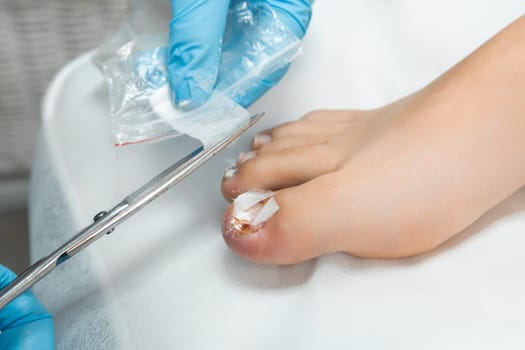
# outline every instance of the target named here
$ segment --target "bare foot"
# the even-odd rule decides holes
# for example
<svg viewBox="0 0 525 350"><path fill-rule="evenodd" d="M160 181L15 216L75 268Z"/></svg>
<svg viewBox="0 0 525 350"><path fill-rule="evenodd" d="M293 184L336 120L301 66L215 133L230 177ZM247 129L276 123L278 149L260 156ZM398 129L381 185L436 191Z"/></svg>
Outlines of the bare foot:
<svg viewBox="0 0 525 350"><path fill-rule="evenodd" d="M223 226L224 238L231 248L246 259L266 263L294 263L331 252L344 251L357 256L387 258L415 255L432 249L471 224L481 215L521 187L525 178L524 161L517 163L511 155L515 146L511 137L501 137L494 123L473 126L470 118L458 118L447 109L447 105L419 104L420 96L414 96L381 109L370 111L320 111L311 113L298 121L278 126L255 137L251 153L241 155L237 170L229 170L221 187L226 198L232 200L242 193L255 190L275 191L274 198L280 209L265 222L252 222L267 199L251 209L256 211L245 217L233 212L233 205L228 209Z"/></svg>
<svg viewBox="0 0 525 350"><path fill-rule="evenodd" d="M229 201L238 198L226 212L223 228L224 239L231 249L246 258L257 262L285 264L298 262L332 252L343 251L357 256L387 258L411 256L431 250L470 225L485 212L525 185L525 68L516 64L525 53L525 17L512 25L438 80L416 94L380 109L368 111L320 111L311 113L298 121L278 126L255 137L251 153L242 154L236 168L228 170L222 184L222 192ZM263 193L238 196L254 190L273 191L273 197Z"/></svg>

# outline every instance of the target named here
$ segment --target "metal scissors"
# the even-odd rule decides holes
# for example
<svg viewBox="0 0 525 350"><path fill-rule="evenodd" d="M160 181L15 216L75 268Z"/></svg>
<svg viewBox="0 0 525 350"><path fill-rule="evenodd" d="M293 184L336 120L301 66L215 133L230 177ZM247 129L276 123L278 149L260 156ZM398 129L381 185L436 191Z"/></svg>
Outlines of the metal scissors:
<svg viewBox="0 0 525 350"><path fill-rule="evenodd" d="M98 213L94 218L94 222L82 230L76 235L48 256L41 259L32 265L8 285L0 291L0 310L17 297L51 272L54 268L63 263L101 237L112 232L117 226L181 181L213 156L236 140L241 135L258 121L265 113L260 113L250 117L248 123L215 145L207 149L201 146L165 170L125 198L111 210Z"/></svg>

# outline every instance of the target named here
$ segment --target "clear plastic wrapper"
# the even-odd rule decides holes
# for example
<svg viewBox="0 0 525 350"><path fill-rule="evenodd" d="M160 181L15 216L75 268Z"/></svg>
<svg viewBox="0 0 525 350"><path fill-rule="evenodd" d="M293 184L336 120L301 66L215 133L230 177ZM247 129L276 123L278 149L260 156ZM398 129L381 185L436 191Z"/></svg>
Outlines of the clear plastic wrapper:
<svg viewBox="0 0 525 350"><path fill-rule="evenodd" d="M193 110L184 112L176 109L170 101L167 80L167 34L141 34L128 22L124 23L118 32L98 49L93 60L105 75L108 86L114 144L118 146L162 139L182 134L186 134L199 139L206 145L210 145L235 129L249 117L249 113L233 101L249 91L257 82L291 62L300 51L300 42L279 20L277 16L269 6L258 2L240 1L229 11L217 84L211 98L202 106Z"/></svg>

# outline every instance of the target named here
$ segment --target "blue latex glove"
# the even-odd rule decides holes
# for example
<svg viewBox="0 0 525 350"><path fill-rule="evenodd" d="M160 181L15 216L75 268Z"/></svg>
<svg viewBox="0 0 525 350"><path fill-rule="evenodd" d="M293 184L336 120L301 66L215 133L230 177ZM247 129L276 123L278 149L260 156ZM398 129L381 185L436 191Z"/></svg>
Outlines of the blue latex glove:
<svg viewBox="0 0 525 350"><path fill-rule="evenodd" d="M173 16L170 25L170 34L168 58L168 68L169 82L172 93L172 98L179 109L190 109L204 103L210 95L216 83L221 54L221 46L229 7L237 5L241 0L171 0ZM311 17L311 7L313 0L252 0L253 3L257 2L269 5L277 14L284 25L300 39L304 36ZM288 69L285 67L263 79L237 102L245 107L249 106L269 89L277 84Z"/></svg>
<svg viewBox="0 0 525 350"><path fill-rule="evenodd" d="M0 350L27 350L32 349L47 350L54 349L54 333L52 316L43 306L30 291L26 291L2 309L0 311ZM15 274L5 267L0 264L0 289L3 288L16 277Z"/></svg>

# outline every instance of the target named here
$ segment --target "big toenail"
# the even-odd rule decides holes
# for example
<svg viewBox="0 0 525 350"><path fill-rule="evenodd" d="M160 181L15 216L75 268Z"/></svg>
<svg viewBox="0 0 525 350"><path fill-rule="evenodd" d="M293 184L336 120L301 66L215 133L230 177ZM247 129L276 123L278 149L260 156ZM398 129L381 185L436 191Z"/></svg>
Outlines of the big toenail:
<svg viewBox="0 0 525 350"><path fill-rule="evenodd" d="M235 166L231 166L225 170L223 176L225 179L229 179L234 177L237 173L238 172L238 168Z"/></svg>
<svg viewBox="0 0 525 350"><path fill-rule="evenodd" d="M271 142L272 140L272 139L271 135L267 134L256 134L256 135L253 140L253 147L257 148L267 144Z"/></svg>
<svg viewBox="0 0 525 350"><path fill-rule="evenodd" d="M241 194L234 200L233 205L231 226L235 234L244 235L256 232L279 210L279 206L274 198L275 193L271 191L255 190Z"/></svg>
<svg viewBox="0 0 525 350"><path fill-rule="evenodd" d="M251 152L241 153L240 154L238 160L239 164L242 164L249 160L254 158L256 156L256 152L254 151L249 151Z"/></svg>

